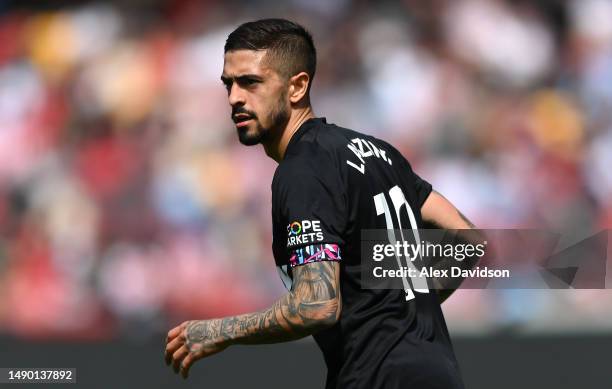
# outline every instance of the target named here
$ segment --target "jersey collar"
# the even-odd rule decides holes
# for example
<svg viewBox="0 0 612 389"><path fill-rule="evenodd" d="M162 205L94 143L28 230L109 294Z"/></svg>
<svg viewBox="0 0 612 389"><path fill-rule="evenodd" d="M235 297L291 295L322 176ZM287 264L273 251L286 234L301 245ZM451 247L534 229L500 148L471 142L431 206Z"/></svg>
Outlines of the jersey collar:
<svg viewBox="0 0 612 389"><path fill-rule="evenodd" d="M292 146L293 145L299 142L299 141L304 135L307 132L318 125L327 123L325 117L318 118L314 117L316 118L311 118L303 122L296 132L294 133L289 142L285 151L285 156L288 154Z"/></svg>

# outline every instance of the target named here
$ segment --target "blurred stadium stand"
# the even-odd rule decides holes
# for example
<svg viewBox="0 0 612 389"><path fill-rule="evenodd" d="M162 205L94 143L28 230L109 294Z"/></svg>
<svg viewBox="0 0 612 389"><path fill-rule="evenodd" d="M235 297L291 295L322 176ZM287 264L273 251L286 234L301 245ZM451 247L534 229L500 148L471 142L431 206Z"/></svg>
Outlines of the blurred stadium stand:
<svg viewBox="0 0 612 389"><path fill-rule="evenodd" d="M543 228L580 230L587 235L612 225L612 0L560 1L451 0L382 2L352 0L236 1L0 1L0 333L7 339L77 341L151 340L184 319L214 317L263 308L283 292L271 254L270 185L275 165L259 148L244 148L236 140L225 92L220 82L224 39L239 23L261 17L282 16L301 22L312 30L320 57L312 95L315 112L331 121L381 137L398 147L421 174L481 228ZM606 290L560 291L460 291L443 307L452 333L486 341L494 333L528 333L532 336L612 334L612 293Z"/></svg>

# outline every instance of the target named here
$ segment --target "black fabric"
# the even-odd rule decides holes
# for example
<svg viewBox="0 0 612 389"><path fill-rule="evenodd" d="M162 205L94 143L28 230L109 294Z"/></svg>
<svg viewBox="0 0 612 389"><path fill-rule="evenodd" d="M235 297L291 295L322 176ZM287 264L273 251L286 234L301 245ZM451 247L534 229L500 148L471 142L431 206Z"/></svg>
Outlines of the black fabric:
<svg viewBox="0 0 612 389"><path fill-rule="evenodd" d="M413 213L416 226L411 225L407 212L402 212L399 221L392 211L395 226L401 224L402 228L421 227L422 222L420 208L432 190L431 185L414 173L408 161L391 145L376 138L326 123L324 117L307 120L293 136L287 148L285 157L276 170L272 185L273 250L277 267L286 287L291 288L291 269L288 256L297 248L311 244L328 243L339 244L341 252L341 275L342 313L339 321L334 327L316 334L314 338L323 352L328 369L326 388L349 388L353 389L394 388L444 389L463 388L462 380L441 309L435 291L416 293L408 302L404 290L370 290L361 288L361 229L387 229L385 215L377 215L374 196L383 194L389 207L393 207L389 192L394 186L399 188ZM320 231L304 231L303 225L310 226L314 223ZM296 240L291 238L304 233L310 233L309 238Z"/></svg>

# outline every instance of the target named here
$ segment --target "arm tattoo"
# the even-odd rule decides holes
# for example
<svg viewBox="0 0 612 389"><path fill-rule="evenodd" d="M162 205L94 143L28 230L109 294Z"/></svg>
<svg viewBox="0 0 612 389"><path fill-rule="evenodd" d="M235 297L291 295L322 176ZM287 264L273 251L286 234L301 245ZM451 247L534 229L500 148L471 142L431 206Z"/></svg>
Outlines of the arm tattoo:
<svg viewBox="0 0 612 389"><path fill-rule="evenodd" d="M190 351L198 351L205 343L211 339L218 339L220 331L220 324L218 320L210 320L208 321L192 321L187 325L185 333L185 344Z"/></svg>
<svg viewBox="0 0 612 389"><path fill-rule="evenodd" d="M191 325L188 329L188 339L196 340L208 337L220 339L229 344L234 343L243 344L274 343L292 340L307 336L332 325L338 320L341 308L341 301L339 287L339 264L335 262L324 261L293 267L294 280L292 290L277 301L268 309L259 312L223 318L218 320L204 321L205 326ZM210 324L218 321L218 325Z"/></svg>

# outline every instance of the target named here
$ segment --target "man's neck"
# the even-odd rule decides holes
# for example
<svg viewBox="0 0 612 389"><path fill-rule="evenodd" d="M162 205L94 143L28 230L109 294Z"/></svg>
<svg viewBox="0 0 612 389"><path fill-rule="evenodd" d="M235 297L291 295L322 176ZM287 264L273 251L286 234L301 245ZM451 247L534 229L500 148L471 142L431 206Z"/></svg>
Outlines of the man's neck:
<svg viewBox="0 0 612 389"><path fill-rule="evenodd" d="M293 112L285 128L281 133L280 137L269 143L263 144L266 154L277 162L279 163L284 157L288 144L293 136L304 122L311 118L315 117L311 107L309 106L303 109L294 111Z"/></svg>

